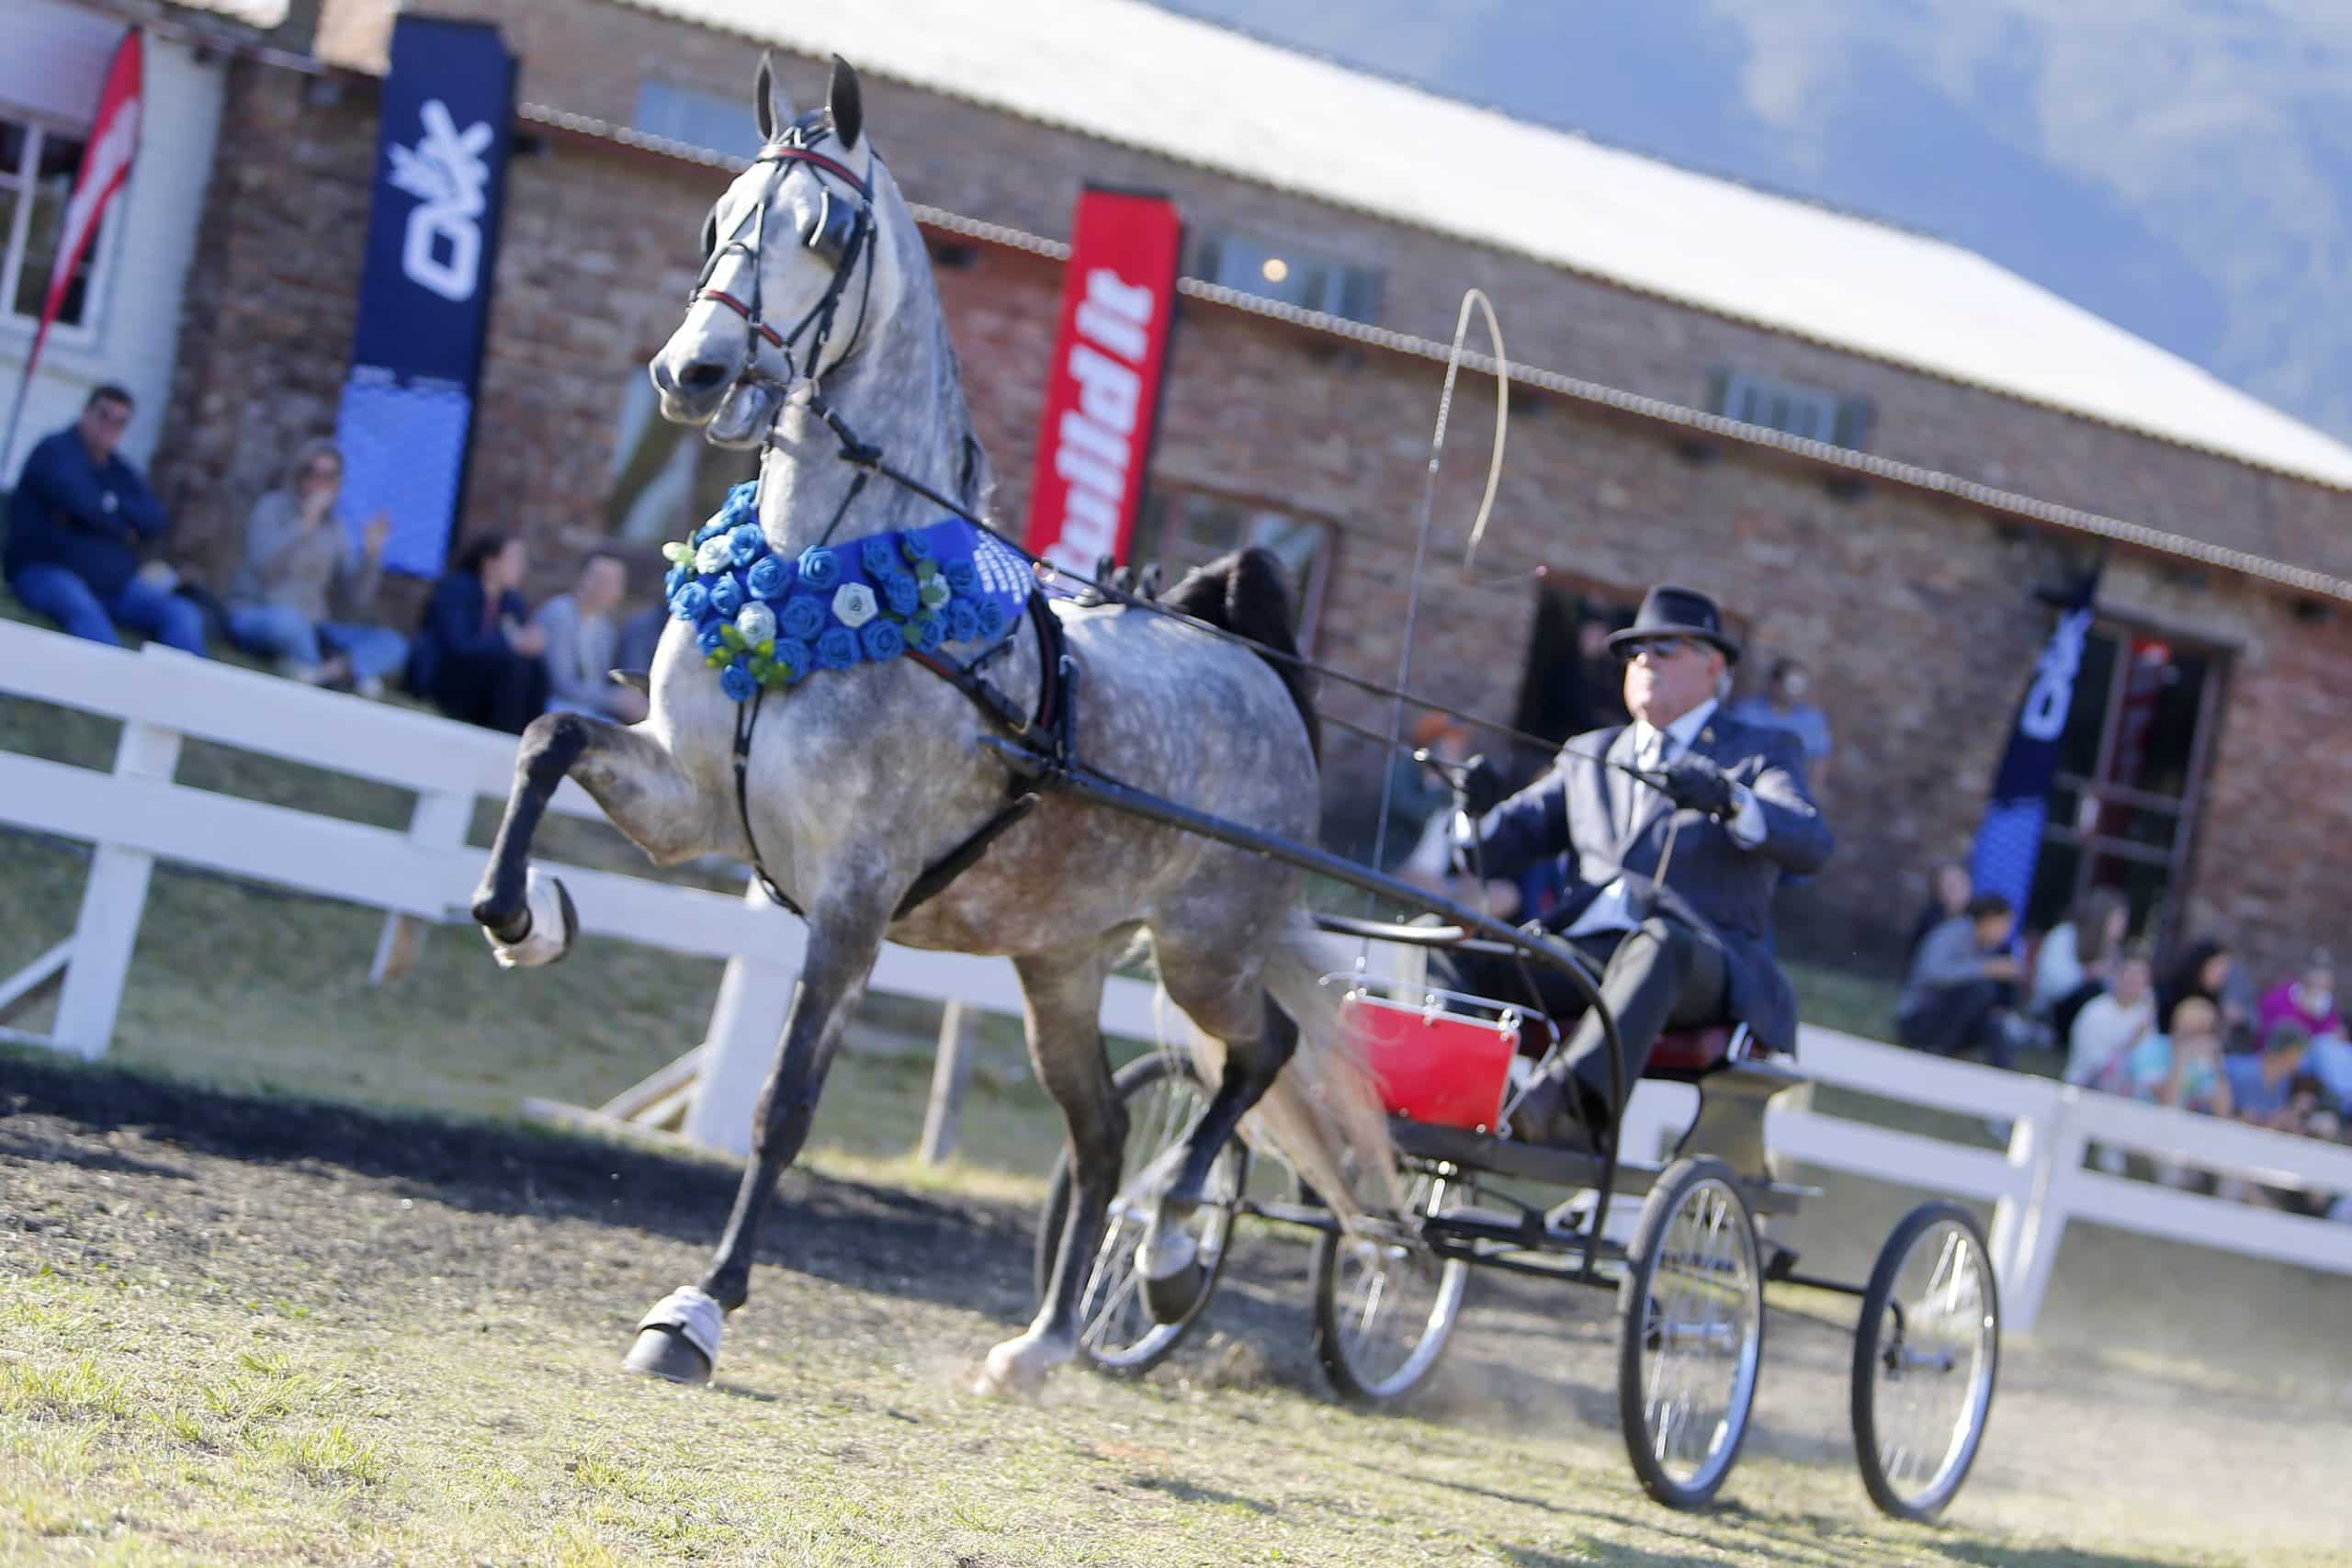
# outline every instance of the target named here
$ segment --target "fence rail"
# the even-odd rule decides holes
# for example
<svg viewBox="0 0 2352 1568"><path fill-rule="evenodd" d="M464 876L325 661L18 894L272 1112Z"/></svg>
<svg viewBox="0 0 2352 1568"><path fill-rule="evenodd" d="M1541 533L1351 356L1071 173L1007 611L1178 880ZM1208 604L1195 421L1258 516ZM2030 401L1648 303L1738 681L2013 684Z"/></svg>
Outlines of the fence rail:
<svg viewBox="0 0 2352 1568"><path fill-rule="evenodd" d="M511 738L148 646L136 654L0 622L0 692L124 721L110 771L0 751L0 824L90 841L96 847L74 932L0 984L0 1011L63 974L52 1034L4 1034L96 1058L109 1043L156 859L263 880L387 912L380 971L396 922L461 920L483 857L467 840L478 800L507 793L515 752ZM1805 1026L1799 1056L1814 1079L1897 1102L2009 1123L2007 1149L1988 1149L1781 1103L1767 1117L1773 1152L1823 1168L1992 1202L1994 1262L2011 1325L2029 1329L2040 1309L2067 1224L2079 1220L2199 1247L2352 1275L2352 1228L2111 1177L2084 1166L2092 1141L2136 1150L2158 1160L2319 1193L2352 1193L2352 1149L2153 1107ZM687 1138L741 1155L805 945L802 924L748 887L742 897L640 877L542 862L571 887L583 931L727 961L704 1043L616 1106L677 1111ZM414 792L417 801L406 830L356 823L197 788L175 779L182 740L188 736ZM1023 1000L1008 961L887 947L869 988L949 1003L937 1083L959 1083L964 1030L978 1012L1019 1015ZM1162 1021L1154 987L1122 977L1107 991L1102 1026L1114 1033L1152 1039ZM1626 1147L1671 1136L1684 1115L1668 1085L1645 1084L1629 1113ZM596 819L595 805L568 780L550 803L558 814ZM952 1102L934 1106L924 1143L934 1149L952 1130Z"/></svg>

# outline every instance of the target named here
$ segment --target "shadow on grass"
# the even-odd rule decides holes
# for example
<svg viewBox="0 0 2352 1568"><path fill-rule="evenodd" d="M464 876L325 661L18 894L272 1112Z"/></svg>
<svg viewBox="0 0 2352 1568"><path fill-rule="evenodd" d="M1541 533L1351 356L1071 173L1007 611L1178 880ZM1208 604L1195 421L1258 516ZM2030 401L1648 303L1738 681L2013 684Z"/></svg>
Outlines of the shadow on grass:
<svg viewBox="0 0 2352 1568"><path fill-rule="evenodd" d="M193 1180L194 1173L185 1168L107 1152L78 1148L52 1141L38 1142L0 1133L0 1157L65 1163L94 1171L177 1180Z"/></svg>
<svg viewBox="0 0 2352 1568"><path fill-rule="evenodd" d="M1182 1502L1236 1506L1261 1515L1272 1515L1277 1511L1274 1506L1262 1500L1213 1487L1204 1486L1184 1479L1159 1475L1137 1474L1128 1478L1127 1483L1137 1488L1159 1493Z"/></svg>

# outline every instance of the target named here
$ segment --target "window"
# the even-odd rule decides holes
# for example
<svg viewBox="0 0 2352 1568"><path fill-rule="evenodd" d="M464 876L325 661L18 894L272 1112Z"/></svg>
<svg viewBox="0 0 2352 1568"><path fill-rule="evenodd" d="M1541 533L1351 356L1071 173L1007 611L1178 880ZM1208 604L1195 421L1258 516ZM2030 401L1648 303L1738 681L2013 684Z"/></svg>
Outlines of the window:
<svg viewBox="0 0 2352 1568"><path fill-rule="evenodd" d="M685 538L721 507L729 488L757 476L758 453L716 447L703 439L700 429L662 419L650 378L640 371L628 377L616 441L605 519L606 532L620 538L655 545Z"/></svg>
<svg viewBox="0 0 2352 1568"><path fill-rule="evenodd" d="M0 251L0 296L11 319L37 324L45 302L65 210L85 150L83 138L28 119L0 117L0 239L5 239L5 251ZM111 204L106 221L83 255L65 291L56 325L62 330L88 326L93 304L95 277L114 220Z"/></svg>
<svg viewBox="0 0 2352 1568"><path fill-rule="evenodd" d="M745 96L719 95L654 80L641 83L633 119L634 129L709 152L752 157L759 152L760 141L753 107Z"/></svg>
<svg viewBox="0 0 2352 1568"><path fill-rule="evenodd" d="M2115 886L2130 900L2133 931L2168 938L2187 874L2209 738L2218 714L2222 676L2221 655L2138 628L2100 622L2087 635L2067 720L2027 919L2029 927L2045 930L2064 918L2076 896L2093 886Z"/></svg>
<svg viewBox="0 0 2352 1568"><path fill-rule="evenodd" d="M1872 411L1867 399L1843 397L1811 387L1727 369L1715 373L1710 411L1734 420L1833 446L1860 449L1867 436Z"/></svg>
<svg viewBox="0 0 2352 1568"><path fill-rule="evenodd" d="M1374 321L1379 304L1380 275L1374 268L1344 265L1261 236L1212 229L1196 241L1193 271L1205 281L1327 314L1366 322Z"/></svg>
<svg viewBox="0 0 2352 1568"><path fill-rule="evenodd" d="M1281 559L1290 577L1297 612L1295 630L1300 649L1311 649L1330 566L1335 529L1328 523L1237 500L1176 487L1156 485L1147 492L1131 559L1139 566L1160 566L1163 592L1189 571L1223 554L1250 546L1264 546Z"/></svg>

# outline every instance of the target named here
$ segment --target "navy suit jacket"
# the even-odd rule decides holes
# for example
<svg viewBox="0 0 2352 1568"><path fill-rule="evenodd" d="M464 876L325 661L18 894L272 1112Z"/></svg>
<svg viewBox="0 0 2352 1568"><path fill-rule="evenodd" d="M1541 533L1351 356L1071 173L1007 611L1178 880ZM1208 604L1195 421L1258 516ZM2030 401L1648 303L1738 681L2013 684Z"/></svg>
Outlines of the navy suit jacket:
<svg viewBox="0 0 2352 1568"><path fill-rule="evenodd" d="M1572 924L1607 885L1623 874L1635 908L1677 919L1724 950L1731 1018L1747 1022L1763 1043L1783 1050L1794 1049L1797 1018L1794 992L1776 963L1770 920L1771 896L1782 871L1808 874L1822 865L1833 849L1830 830L1806 791L1801 744L1791 732L1743 723L1716 709L1693 739L1687 755L1705 755L1754 794L1765 824L1765 838L1752 849L1740 846L1724 826L1695 811L1675 809L1662 794L1606 765L1606 759L1632 761L1630 726L1597 730L1571 739L1545 776L1494 807L1477 824L1478 869L1484 877L1511 877L1544 856L1566 853L1574 874L1566 897L1543 922L1555 932ZM1620 833L1622 804L1628 791L1639 791L1640 803L1629 831ZM1655 877L1671 835L1674 846L1662 886Z"/></svg>

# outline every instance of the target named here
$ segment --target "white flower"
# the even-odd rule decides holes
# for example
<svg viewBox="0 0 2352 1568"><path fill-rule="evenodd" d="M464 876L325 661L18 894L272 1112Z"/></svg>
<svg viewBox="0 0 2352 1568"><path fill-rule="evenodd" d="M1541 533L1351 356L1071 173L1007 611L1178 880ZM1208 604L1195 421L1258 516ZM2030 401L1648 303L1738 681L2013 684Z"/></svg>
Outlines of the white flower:
<svg viewBox="0 0 2352 1568"><path fill-rule="evenodd" d="M705 541L695 552L695 566L698 573L715 574L727 570L732 564L731 547L727 536L721 535Z"/></svg>
<svg viewBox="0 0 2352 1568"><path fill-rule="evenodd" d="M757 648L774 639L777 633L776 618L771 607L764 603L755 602L745 606L736 617L735 624L738 630L752 647Z"/></svg>
<svg viewBox="0 0 2352 1568"><path fill-rule="evenodd" d="M854 582L842 585L837 590L831 602L831 611L835 618L842 625L853 629L860 628L878 613L878 606L871 590L866 584Z"/></svg>

